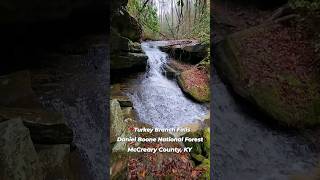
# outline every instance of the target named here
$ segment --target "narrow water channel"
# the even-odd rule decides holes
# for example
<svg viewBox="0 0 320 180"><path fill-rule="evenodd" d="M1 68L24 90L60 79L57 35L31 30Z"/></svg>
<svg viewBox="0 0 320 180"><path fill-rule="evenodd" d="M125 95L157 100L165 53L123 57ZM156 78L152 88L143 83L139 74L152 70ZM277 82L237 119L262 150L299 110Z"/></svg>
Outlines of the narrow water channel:
<svg viewBox="0 0 320 180"><path fill-rule="evenodd" d="M155 127L164 128L172 128L182 126L186 124L189 124L197 120L200 120L209 112L206 106L196 103L186 97L175 80L170 80L165 76L163 74L163 67L167 62L168 56L165 52L160 51L158 47L162 42L151 41L142 43L142 48L148 57L148 63L147 72L139 77L138 77L134 84L138 85L129 95L133 103L134 108L137 112L140 120Z"/></svg>

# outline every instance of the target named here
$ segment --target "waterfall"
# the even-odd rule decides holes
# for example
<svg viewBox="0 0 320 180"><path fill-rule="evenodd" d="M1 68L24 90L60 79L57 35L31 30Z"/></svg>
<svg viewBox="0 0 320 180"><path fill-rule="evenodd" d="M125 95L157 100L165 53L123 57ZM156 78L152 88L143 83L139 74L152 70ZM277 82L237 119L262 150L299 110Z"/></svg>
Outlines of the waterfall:
<svg viewBox="0 0 320 180"><path fill-rule="evenodd" d="M196 103L191 100L187 99L182 91L179 87L176 81L170 80L163 75L163 67L167 62L168 58L167 54L159 50L158 46L162 42L142 42L142 48L148 57L148 65L147 72L138 78L135 83L138 87L128 94L132 101L135 109L138 114L140 121L147 123L155 127L162 128L173 128L182 126L203 118L208 111L206 106Z"/></svg>

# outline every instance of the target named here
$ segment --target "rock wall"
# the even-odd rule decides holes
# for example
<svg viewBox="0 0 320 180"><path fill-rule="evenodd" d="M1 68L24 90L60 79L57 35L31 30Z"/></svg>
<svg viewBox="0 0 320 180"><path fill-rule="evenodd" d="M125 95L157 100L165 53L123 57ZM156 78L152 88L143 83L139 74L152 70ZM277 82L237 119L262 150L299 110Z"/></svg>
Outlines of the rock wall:
<svg viewBox="0 0 320 180"><path fill-rule="evenodd" d="M115 76L125 76L132 72L141 71L145 70L147 63L147 57L142 51L141 46L138 42L142 39L142 27L137 20L128 13L126 9L127 1L116 1L112 2L111 11L110 41L112 45L110 51L111 59L111 63L110 65L112 77Z"/></svg>
<svg viewBox="0 0 320 180"><path fill-rule="evenodd" d="M0 151L0 179L75 179L79 180L84 179L103 180L108 174L106 167L108 162L105 153L107 149L107 105L107 86L108 82L107 55L107 39L106 35L110 21L108 17L110 11L109 6L109 1L99 0L36 1L32 0L27 2L19 0L9 1L0 1L0 56L1 60L0 77L0 140L3 145Z"/></svg>

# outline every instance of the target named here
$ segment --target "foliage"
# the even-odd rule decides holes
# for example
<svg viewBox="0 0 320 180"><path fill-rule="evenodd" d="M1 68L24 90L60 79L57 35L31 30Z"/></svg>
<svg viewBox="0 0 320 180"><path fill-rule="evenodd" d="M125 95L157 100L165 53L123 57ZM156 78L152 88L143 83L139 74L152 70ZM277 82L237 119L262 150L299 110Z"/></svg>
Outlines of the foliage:
<svg viewBox="0 0 320 180"><path fill-rule="evenodd" d="M209 1L208 4L200 16L198 21L194 25L192 30L191 33L186 35L186 38L192 38L200 40L200 42L207 43L205 44L210 44L210 7Z"/></svg>
<svg viewBox="0 0 320 180"><path fill-rule="evenodd" d="M141 3L144 1L138 0L129 0L128 3L127 8L129 13L138 20L138 22L142 24L143 30L143 37L146 39L157 39L160 29L159 19L158 18L156 8L150 5L151 4L147 4Z"/></svg>
<svg viewBox="0 0 320 180"><path fill-rule="evenodd" d="M197 39L202 43L206 44L210 44L210 1L208 1L207 5L203 12L202 13L199 19L193 27L193 28L190 34L187 34L185 38L188 38ZM208 54L204 60L200 64L200 65L204 65L206 67L210 67L210 58L211 60L210 51L210 47L208 50Z"/></svg>

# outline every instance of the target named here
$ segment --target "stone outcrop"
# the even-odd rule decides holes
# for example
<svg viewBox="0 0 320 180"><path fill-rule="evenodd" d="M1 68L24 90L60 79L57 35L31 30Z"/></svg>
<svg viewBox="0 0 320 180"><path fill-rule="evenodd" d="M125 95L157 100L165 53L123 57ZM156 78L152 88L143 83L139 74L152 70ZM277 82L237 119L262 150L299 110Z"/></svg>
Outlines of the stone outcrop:
<svg viewBox="0 0 320 180"><path fill-rule="evenodd" d="M201 138L202 136L204 140L203 143L196 143L186 142L184 143L186 147L192 147L192 152L190 153L193 161L195 162L197 168L203 169L205 170L201 177L205 179L210 178L210 129L211 128L207 127L206 128L199 130L195 132L190 132L184 135L186 137Z"/></svg>
<svg viewBox="0 0 320 180"><path fill-rule="evenodd" d="M0 151L1 166L0 175L0 180L13 179L32 179L36 180L49 179L72 179L74 173L69 171L69 161L67 158L71 152L69 147L73 140L73 132L67 125L65 120L62 114L54 112L48 112L42 108L38 99L31 86L31 79L29 71L20 71L18 72L6 75L0 77L0 94L1 98L0 107L0 142L1 146Z"/></svg>
<svg viewBox="0 0 320 180"><path fill-rule="evenodd" d="M198 63L208 55L208 49L209 45L205 44L202 44L196 41L190 40L172 40L174 41L169 41L165 44L160 46L160 49L165 52L166 52L172 57L188 63L196 64Z"/></svg>
<svg viewBox="0 0 320 180"><path fill-rule="evenodd" d="M119 1L112 6L113 11L111 19L111 30L110 37L112 43L110 53L110 58L111 62L110 66L112 74L116 74L116 76L123 75L134 72L143 71L146 69L147 63L147 57L142 51L141 46L138 42L141 40L142 34L142 27L127 11L125 7L128 1Z"/></svg>
<svg viewBox="0 0 320 180"><path fill-rule="evenodd" d="M43 178L41 167L39 163L39 159L36 152L30 137L29 130L24 126L22 121L18 119L12 119L0 123L0 168L0 179L3 180L10 179L14 180L23 179L27 179L42 180Z"/></svg>
<svg viewBox="0 0 320 180"><path fill-rule="evenodd" d="M188 70L182 72L178 77L178 83L182 90L189 95L195 100L199 102L209 102L210 100L210 90L208 73L206 73L204 69L195 67Z"/></svg>
<svg viewBox="0 0 320 180"><path fill-rule="evenodd" d="M135 19L131 16L129 14L124 8L122 8L118 11L120 12L115 13L112 18L111 23L112 30L113 30L117 32L123 37L127 38L133 41L140 41L140 40L142 36L142 28L140 24L138 23L136 19ZM123 22L128 22L126 23Z"/></svg>
<svg viewBox="0 0 320 180"><path fill-rule="evenodd" d="M127 127L127 125L125 121L124 123L124 118L122 112L119 102L116 100L111 100L110 103L110 121L111 125L110 130L110 143L115 142L117 137L119 137L126 131Z"/></svg>
<svg viewBox="0 0 320 180"><path fill-rule="evenodd" d="M112 58L110 65L111 70L116 71L123 71L121 72L130 71L134 71L145 70L147 65L147 61L148 57L145 54L141 53L134 53L130 52L128 53L124 53L113 55L111 55L111 60Z"/></svg>
<svg viewBox="0 0 320 180"><path fill-rule="evenodd" d="M9 108L0 107L0 116L6 119L13 119L18 118L22 120L25 126L29 128L32 140L36 143L53 144L70 144L73 139L73 133L71 129L67 126L65 121L62 115L58 113L47 112L47 111L35 109L10 108Z"/></svg>
<svg viewBox="0 0 320 180"><path fill-rule="evenodd" d="M303 32L296 32L296 29L285 26L279 23L271 23L273 24L262 25L232 34L219 44L216 49L217 57L214 62L217 69L222 78L231 85L235 92L256 106L271 117L286 126L295 127L302 127L315 125L320 123L320 95L317 89L319 88L318 73L310 67L315 56L313 55L314 51Z"/></svg>

